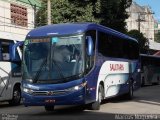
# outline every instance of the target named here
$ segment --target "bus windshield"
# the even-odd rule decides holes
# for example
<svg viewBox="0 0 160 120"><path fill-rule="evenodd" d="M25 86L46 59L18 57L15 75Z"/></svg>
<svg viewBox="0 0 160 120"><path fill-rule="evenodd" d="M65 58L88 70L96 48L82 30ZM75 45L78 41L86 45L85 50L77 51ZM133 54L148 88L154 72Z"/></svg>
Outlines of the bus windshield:
<svg viewBox="0 0 160 120"><path fill-rule="evenodd" d="M83 52L83 35L78 35L72 36L74 35L70 36L62 36L54 37L30 39L26 39L24 44L24 48L23 55L24 53L23 60L22 70L23 72L23 79L28 80L35 83L49 83L47 82L56 83L68 81L81 76L84 70L84 56L82 50Z"/></svg>

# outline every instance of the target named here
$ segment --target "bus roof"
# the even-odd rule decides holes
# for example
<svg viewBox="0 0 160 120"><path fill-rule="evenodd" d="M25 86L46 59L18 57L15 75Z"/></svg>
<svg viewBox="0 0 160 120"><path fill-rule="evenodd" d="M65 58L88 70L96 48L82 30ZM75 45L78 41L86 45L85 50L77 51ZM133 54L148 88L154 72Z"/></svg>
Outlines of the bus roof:
<svg viewBox="0 0 160 120"><path fill-rule="evenodd" d="M84 32L88 30L98 30L112 35L120 37L125 39L129 39L132 40L137 41L137 40L124 34L110 28L102 26L103 25L99 25L94 23L65 23L61 24L58 24L48 25L36 28L32 30L28 33L27 37L43 37L57 35L62 35L75 34L79 34Z"/></svg>

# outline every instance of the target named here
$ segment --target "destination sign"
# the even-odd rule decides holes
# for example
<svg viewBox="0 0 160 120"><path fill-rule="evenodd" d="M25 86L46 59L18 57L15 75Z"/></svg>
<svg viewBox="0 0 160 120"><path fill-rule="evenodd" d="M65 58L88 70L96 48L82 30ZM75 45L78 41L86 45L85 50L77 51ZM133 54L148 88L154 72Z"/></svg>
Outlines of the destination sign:
<svg viewBox="0 0 160 120"><path fill-rule="evenodd" d="M50 39L49 38L46 38L42 39L31 39L30 42L33 43L48 42L50 42Z"/></svg>

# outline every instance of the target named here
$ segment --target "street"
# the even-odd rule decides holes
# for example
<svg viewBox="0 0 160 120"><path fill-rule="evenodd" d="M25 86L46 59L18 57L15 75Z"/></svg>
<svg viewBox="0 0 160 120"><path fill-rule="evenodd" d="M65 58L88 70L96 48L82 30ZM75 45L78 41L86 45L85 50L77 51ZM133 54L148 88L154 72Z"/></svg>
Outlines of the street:
<svg viewBox="0 0 160 120"><path fill-rule="evenodd" d="M127 101L121 98L121 97L109 99L104 102L101 106L101 109L98 111L94 111L86 110L82 112L78 111L76 111L76 108L66 108L66 106L56 107L56 111L52 112L46 112L44 108L45 107L24 107L23 105L17 106L10 106L6 103L1 103L0 106L0 119L6 120L5 117L12 119L25 120L31 119L38 120L52 119L55 120L67 119L72 120L82 120L80 119L95 120L118 119L134 119L136 114L143 115L156 115L151 117L153 117L153 119L160 119L160 94L159 96L160 90L160 86L156 85L158 86L147 86L142 88L137 91L134 92L134 99L130 101ZM139 117L139 119L144 119L143 117ZM125 117L124 114L129 114ZM124 116L119 116L122 115Z"/></svg>

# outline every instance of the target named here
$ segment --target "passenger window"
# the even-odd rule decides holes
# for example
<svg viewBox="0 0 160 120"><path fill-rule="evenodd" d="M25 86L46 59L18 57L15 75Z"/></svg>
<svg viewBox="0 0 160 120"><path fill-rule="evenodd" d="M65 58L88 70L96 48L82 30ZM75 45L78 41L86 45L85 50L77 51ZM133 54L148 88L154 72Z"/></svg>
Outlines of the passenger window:
<svg viewBox="0 0 160 120"><path fill-rule="evenodd" d="M2 60L6 61L10 60L9 47L10 44L7 42L2 42L2 46L1 44L2 50Z"/></svg>
<svg viewBox="0 0 160 120"><path fill-rule="evenodd" d="M0 53L0 58L1 56L0 60L3 61L10 61L11 59L11 55L10 57L11 53L10 54L13 44L13 42L8 40L9 41L5 40L3 41L1 41L0 48L1 46Z"/></svg>
<svg viewBox="0 0 160 120"><path fill-rule="evenodd" d="M121 37L118 37L111 35L106 34L108 33L98 32L98 52L107 57L121 58L130 59L137 59L139 55L139 50L138 43L137 43L134 41L129 40L120 38Z"/></svg>

